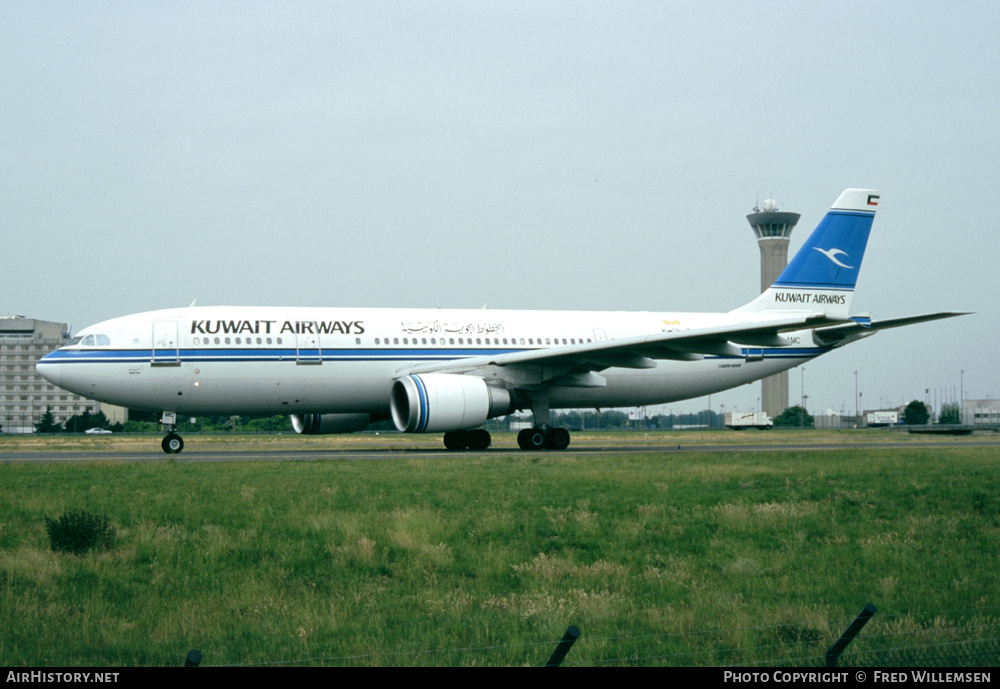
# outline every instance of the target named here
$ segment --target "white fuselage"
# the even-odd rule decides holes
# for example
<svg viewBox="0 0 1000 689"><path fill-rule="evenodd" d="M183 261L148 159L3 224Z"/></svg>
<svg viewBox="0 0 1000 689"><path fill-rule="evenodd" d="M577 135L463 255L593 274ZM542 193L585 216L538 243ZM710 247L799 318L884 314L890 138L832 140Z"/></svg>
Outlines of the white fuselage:
<svg viewBox="0 0 1000 689"><path fill-rule="evenodd" d="M105 321L81 331L73 343L39 361L38 371L57 385L85 397L130 408L174 411L185 415L343 413L388 414L393 381L417 366L469 357L552 348L673 331L682 331L755 320L755 315L685 313L524 311L356 308L194 307L144 313ZM606 384L595 387L582 384L551 385L549 397L550 408L639 406L687 399L746 384L802 363L829 349L816 347L808 331L787 334L790 346L742 348L743 356L708 356L694 361L657 360L654 368L607 368L599 372ZM543 366L520 368L518 388L531 388L535 374L540 384L554 375Z"/></svg>

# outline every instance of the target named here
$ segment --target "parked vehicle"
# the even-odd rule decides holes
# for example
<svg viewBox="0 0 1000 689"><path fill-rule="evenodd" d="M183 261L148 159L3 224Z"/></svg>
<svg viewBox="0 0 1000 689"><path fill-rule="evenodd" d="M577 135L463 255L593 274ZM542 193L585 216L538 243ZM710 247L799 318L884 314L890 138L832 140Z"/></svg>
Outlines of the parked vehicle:
<svg viewBox="0 0 1000 689"><path fill-rule="evenodd" d="M866 414L866 425L869 427L882 427L900 424L900 415L898 411L875 411Z"/></svg>
<svg viewBox="0 0 1000 689"><path fill-rule="evenodd" d="M729 428L739 430L750 428L754 428L762 430L773 428L773 420L764 412L725 413L725 425Z"/></svg>

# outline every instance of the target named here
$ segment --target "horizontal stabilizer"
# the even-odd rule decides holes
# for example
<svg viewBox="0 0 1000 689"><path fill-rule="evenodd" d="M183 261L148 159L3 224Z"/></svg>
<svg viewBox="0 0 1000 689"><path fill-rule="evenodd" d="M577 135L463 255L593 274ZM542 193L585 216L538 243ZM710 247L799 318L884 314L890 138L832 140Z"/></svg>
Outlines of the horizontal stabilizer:
<svg viewBox="0 0 1000 689"><path fill-rule="evenodd" d="M948 318L968 315L972 312L938 312L940 313L929 314L878 321L873 321L869 318L864 318L850 323L814 330L813 336L816 343L822 346L835 346L867 336L881 330L907 326L915 324Z"/></svg>

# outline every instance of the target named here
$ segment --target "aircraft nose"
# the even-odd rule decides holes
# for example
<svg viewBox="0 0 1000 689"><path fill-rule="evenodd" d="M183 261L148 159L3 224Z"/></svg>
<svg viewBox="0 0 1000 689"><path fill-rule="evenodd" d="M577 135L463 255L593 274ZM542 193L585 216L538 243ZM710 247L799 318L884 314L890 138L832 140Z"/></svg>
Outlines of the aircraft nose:
<svg viewBox="0 0 1000 689"><path fill-rule="evenodd" d="M36 363L36 370L41 377L58 387L61 383L62 373L62 364L52 360L51 355L47 355Z"/></svg>

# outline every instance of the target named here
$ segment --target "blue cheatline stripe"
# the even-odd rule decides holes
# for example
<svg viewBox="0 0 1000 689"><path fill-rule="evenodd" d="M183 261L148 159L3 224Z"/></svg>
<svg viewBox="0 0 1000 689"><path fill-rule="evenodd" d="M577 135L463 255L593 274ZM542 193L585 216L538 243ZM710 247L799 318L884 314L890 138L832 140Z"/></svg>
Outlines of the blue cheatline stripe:
<svg viewBox="0 0 1000 689"><path fill-rule="evenodd" d="M193 363L216 362L268 362L304 360L311 361L386 361L445 360L484 355L494 355L531 350L509 349L394 349L364 349L324 350L321 357L315 351L303 352L304 357L297 357L295 349L181 349L177 355L171 350L169 356L158 351L155 360L167 359ZM154 359L152 350L55 350L42 359L47 363L147 363Z"/></svg>
<svg viewBox="0 0 1000 689"><path fill-rule="evenodd" d="M429 401L427 395L426 387L419 375L411 375L411 379L415 381L418 389L419 397L418 405L419 409L419 417L416 432L424 432L426 428L429 418Z"/></svg>
<svg viewBox="0 0 1000 689"><path fill-rule="evenodd" d="M704 357L707 359L730 359L741 360L749 356L763 356L763 358L775 359L786 358L811 358L830 351L830 348L810 347L812 348L762 348L748 348L744 347L740 356L725 356L717 355Z"/></svg>
<svg viewBox="0 0 1000 689"><path fill-rule="evenodd" d="M320 358L312 357L297 359L295 350L231 349L227 350L183 349L176 358L172 356L167 359L157 357L156 361L170 360L185 363L213 363L284 362L293 363L297 360L331 362L448 361L482 355L496 355L526 350L499 349L493 350L477 349L473 350L451 349L442 350L426 349L398 349L384 350L368 349L346 350L325 350ZM57 350L43 357L39 363L46 364L148 364L153 360L151 350ZM736 359L752 355L768 358L789 358L812 357L829 350L827 348L743 348L741 357L709 356L705 358ZM867 325L864 318L859 318L855 321L862 325Z"/></svg>

